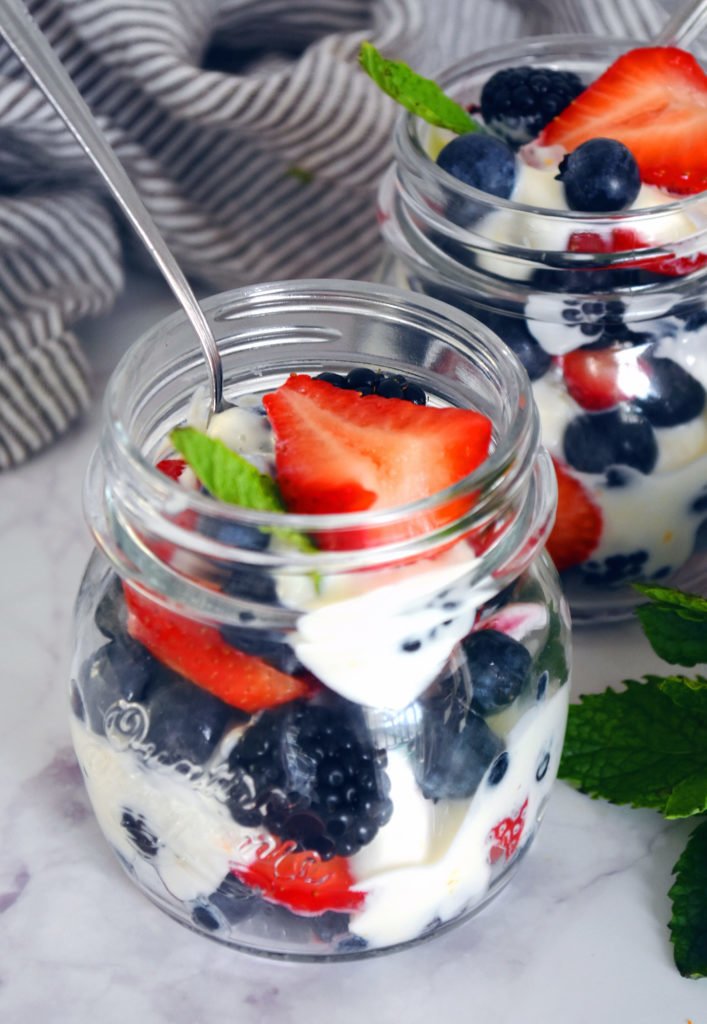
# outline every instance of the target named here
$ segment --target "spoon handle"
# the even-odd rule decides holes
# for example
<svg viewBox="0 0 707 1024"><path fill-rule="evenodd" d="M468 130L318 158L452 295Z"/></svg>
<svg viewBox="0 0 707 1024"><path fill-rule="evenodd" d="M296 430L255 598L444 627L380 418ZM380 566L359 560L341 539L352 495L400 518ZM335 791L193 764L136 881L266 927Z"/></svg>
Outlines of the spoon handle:
<svg viewBox="0 0 707 1024"><path fill-rule="evenodd" d="M94 165L168 283L195 330L208 364L211 388L212 411L218 411L222 404L222 370L221 359L212 331L190 286L134 186L70 77L41 31L35 24L21 0L0 0L0 31L15 54L60 116Z"/></svg>
<svg viewBox="0 0 707 1024"><path fill-rule="evenodd" d="M676 10L653 40L653 45L660 46L686 46L699 34L707 20L707 0L689 0Z"/></svg>

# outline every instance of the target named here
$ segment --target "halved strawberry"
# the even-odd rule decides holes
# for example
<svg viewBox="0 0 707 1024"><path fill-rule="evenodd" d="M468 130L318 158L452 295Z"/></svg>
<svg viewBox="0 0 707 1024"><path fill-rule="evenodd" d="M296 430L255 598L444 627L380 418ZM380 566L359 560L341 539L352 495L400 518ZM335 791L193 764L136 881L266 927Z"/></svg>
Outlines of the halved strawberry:
<svg viewBox="0 0 707 1024"><path fill-rule="evenodd" d="M489 451L492 426L488 418L471 410L418 406L402 400L361 395L303 375L292 375L277 391L265 397L264 404L275 434L275 453L278 485L289 511L304 513L346 513L395 507L433 495L465 477L483 462ZM319 543L329 548L348 548L385 543L427 532L454 520L468 508L470 499L461 499L396 525L365 532L348 532L346 536L317 537Z"/></svg>
<svg viewBox="0 0 707 1024"><path fill-rule="evenodd" d="M707 76L692 54L674 47L645 47L628 51L620 57L543 130L539 137L541 145L561 145L568 153L590 139L600 137L617 139L629 148L637 162L643 181L680 193L697 193L707 188Z"/></svg>
<svg viewBox="0 0 707 1024"><path fill-rule="evenodd" d="M258 889L264 900L285 906L299 914L318 915L327 911L352 912L362 908L366 893L351 890L354 881L345 858L336 856L324 862L319 855L311 851L295 852L293 842L285 842L272 849L265 843L254 860L248 864L232 866L231 871L241 882Z"/></svg>
<svg viewBox="0 0 707 1024"><path fill-rule="evenodd" d="M583 485L560 464L553 460L558 484L558 505L556 521L547 543L547 550L553 560L558 571L563 571L586 560L596 547L601 536L603 523L601 510L591 499Z"/></svg>
<svg viewBox="0 0 707 1024"><path fill-rule="evenodd" d="M225 641L218 630L165 608L127 584L123 586L128 613L127 625L130 636L144 646L162 663L231 705L249 713L310 695L312 687L306 681L280 672L259 658L239 651Z"/></svg>
<svg viewBox="0 0 707 1024"><path fill-rule="evenodd" d="M156 464L156 469L173 480L178 481L187 466L186 461L180 458L164 458Z"/></svg>
<svg viewBox="0 0 707 1024"><path fill-rule="evenodd" d="M637 349L613 346L602 349L576 349L559 358L568 392L582 408L591 411L602 411L615 407L619 402L643 391L645 374L641 369Z"/></svg>
<svg viewBox="0 0 707 1024"><path fill-rule="evenodd" d="M568 245L568 251L582 253L608 253L629 252L638 249L651 247L651 243L642 238L633 229L625 227L616 227L611 229L610 237L604 237L592 232L575 232L571 234ZM679 256L670 254L662 255L655 255L634 259L621 263L621 268L637 268L668 276L684 276L707 265L707 253L698 252L691 255Z"/></svg>

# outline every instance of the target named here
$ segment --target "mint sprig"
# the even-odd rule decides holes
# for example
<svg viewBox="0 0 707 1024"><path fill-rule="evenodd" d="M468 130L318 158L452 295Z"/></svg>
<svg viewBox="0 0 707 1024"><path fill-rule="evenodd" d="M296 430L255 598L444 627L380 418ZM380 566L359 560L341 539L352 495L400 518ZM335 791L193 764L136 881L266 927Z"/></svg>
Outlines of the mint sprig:
<svg viewBox="0 0 707 1024"><path fill-rule="evenodd" d="M668 676L646 675L642 681L625 679L623 691L608 689L602 693L582 696L579 705L571 707L559 775L589 794L615 803L655 809L669 819L692 817L707 812L707 679L699 674L693 678L677 674ZM677 878L670 892L674 910L670 924L676 966L685 977L707 977L707 820L697 826L673 871ZM636 611L645 634L656 652L671 664L690 665L707 660L707 600L665 587L641 585L639 589L651 601Z"/></svg>
<svg viewBox="0 0 707 1024"><path fill-rule="evenodd" d="M359 61L362 68L383 91L408 110L433 125L461 134L482 130L480 126L463 107L444 93L437 83L420 75L403 62L388 60L370 43L363 42L360 49Z"/></svg>
<svg viewBox="0 0 707 1024"><path fill-rule="evenodd" d="M707 662L707 599L661 586L638 584L637 589L652 601L638 608L637 614L650 643L658 655L670 663L691 666Z"/></svg>
<svg viewBox="0 0 707 1024"><path fill-rule="evenodd" d="M692 832L685 849L674 867L675 881L668 894L672 902L672 915L669 925L673 941L675 962L681 974L689 978L702 978L707 976L707 821L701 824Z"/></svg>
<svg viewBox="0 0 707 1024"><path fill-rule="evenodd" d="M213 497L230 504L257 510L284 513L286 509L274 480L266 474L262 473L246 459L222 442L192 427L174 429L169 436L174 447L184 458L199 480ZM277 537L301 551L308 554L318 549L305 534L285 527L267 528Z"/></svg>

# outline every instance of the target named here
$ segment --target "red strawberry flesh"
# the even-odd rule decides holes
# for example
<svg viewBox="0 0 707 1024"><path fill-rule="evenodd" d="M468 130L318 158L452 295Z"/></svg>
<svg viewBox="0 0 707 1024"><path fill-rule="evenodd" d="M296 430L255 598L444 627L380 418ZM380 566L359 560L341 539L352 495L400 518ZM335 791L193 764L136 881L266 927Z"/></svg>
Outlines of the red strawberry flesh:
<svg viewBox="0 0 707 1024"><path fill-rule="evenodd" d="M399 399L364 396L304 375L293 375L277 391L265 397L264 404L274 431L277 482L289 511L308 514L347 513L393 508L432 496L466 477L487 458L493 428L488 418L475 411L414 405ZM411 522L365 532L359 530L334 539L333 535L318 539L327 547L350 547L381 543L423 533L453 520L470 506L467 498L415 517Z"/></svg>
<svg viewBox="0 0 707 1024"><path fill-rule="evenodd" d="M707 188L707 76L692 54L674 47L645 47L629 51L620 57L558 116L545 127L538 140L543 145L560 145L569 153L590 139L600 137L617 139L630 149L639 167L642 181L679 193L697 193Z"/></svg>
<svg viewBox="0 0 707 1024"><path fill-rule="evenodd" d="M230 870L241 882L258 889L264 900L285 906L297 913L315 915L328 911L351 912L360 909L365 901L365 893L350 889L354 882L346 860L341 857L334 857L327 861L322 861L319 855L310 851L295 852L291 843L283 843L271 850L265 841L262 849L251 863L235 865Z"/></svg>
<svg viewBox="0 0 707 1024"><path fill-rule="evenodd" d="M157 601L124 584L124 592L128 613L128 631L131 637L146 647L155 658L173 670L232 706L251 713L311 694L311 685L304 680L282 673L261 659L241 652L226 642L217 629L162 607Z"/></svg>
<svg viewBox="0 0 707 1024"><path fill-rule="evenodd" d="M601 511L591 498L581 482L560 464L554 462L558 486L558 505L555 523L547 543L547 550L553 560L558 571L564 571L586 560L598 545L601 535L603 523Z"/></svg>

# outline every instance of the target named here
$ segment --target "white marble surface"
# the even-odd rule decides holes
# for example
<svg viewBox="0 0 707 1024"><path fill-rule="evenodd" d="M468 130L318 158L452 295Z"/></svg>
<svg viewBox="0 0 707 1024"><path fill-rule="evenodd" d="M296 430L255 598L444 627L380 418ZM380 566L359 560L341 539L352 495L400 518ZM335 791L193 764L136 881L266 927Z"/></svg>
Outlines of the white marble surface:
<svg viewBox="0 0 707 1024"><path fill-rule="evenodd" d="M477 918L437 939L403 953L355 963L288 965L234 953L181 928L147 902L123 875L95 826L70 745L65 687L69 670L72 602L92 543L81 513L81 480L98 431L99 407L59 445L15 473L0 478L0 649L3 667L0 716L0 1020L5 1024L82 1024L96 1019L105 1024L196 1024L225 1020L246 1024L335 1021L346 1024L458 1020L482 1024L706 1024L707 982L682 980L673 965L667 930L669 874L689 831L685 824L668 824L655 814L596 803L558 783L538 840L510 887ZM576 637L575 692L595 691L612 682L661 667L634 626L585 632ZM145 327L174 308L170 297L154 282L133 277L116 313L84 330L99 392L120 350Z"/></svg>

